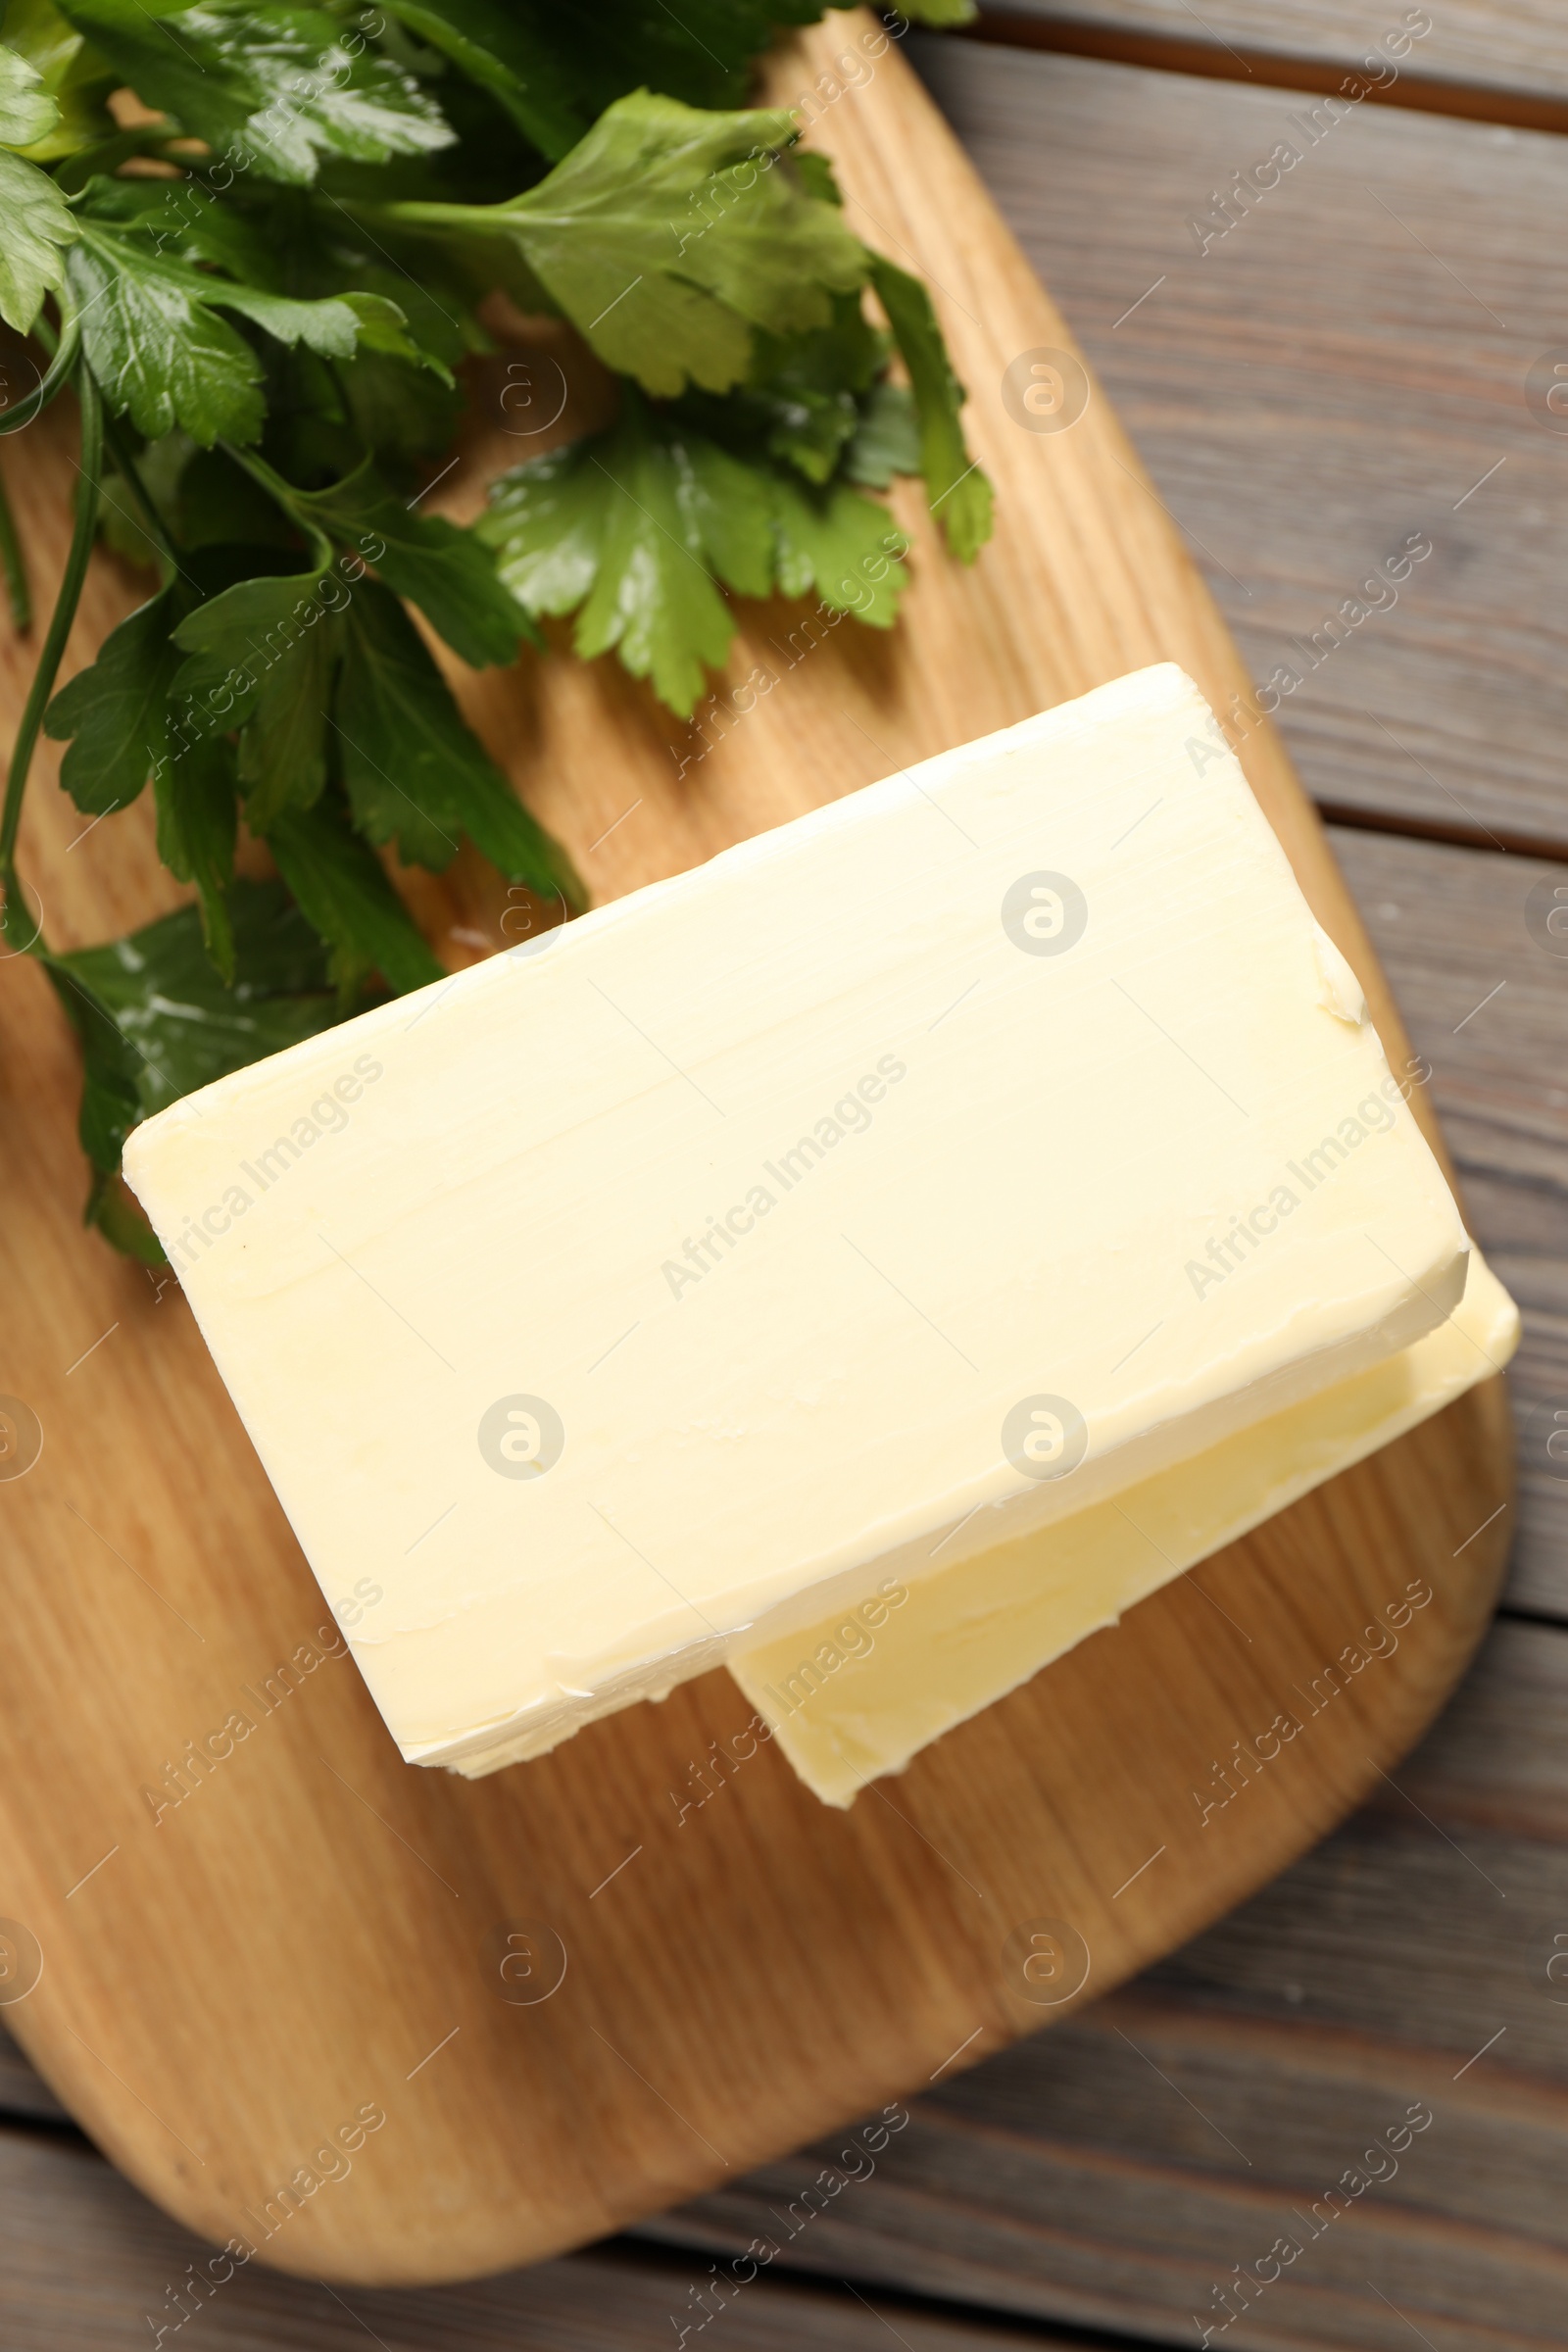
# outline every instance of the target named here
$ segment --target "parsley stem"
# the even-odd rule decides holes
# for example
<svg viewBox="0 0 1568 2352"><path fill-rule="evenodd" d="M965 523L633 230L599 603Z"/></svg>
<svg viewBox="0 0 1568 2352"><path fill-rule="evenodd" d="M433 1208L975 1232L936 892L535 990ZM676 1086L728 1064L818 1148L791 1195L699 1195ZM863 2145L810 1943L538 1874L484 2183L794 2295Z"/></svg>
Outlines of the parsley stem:
<svg viewBox="0 0 1568 2352"><path fill-rule="evenodd" d="M324 570L331 561L331 541L308 513L301 513L298 501L302 494L253 451L222 440L219 445L225 456L245 469L311 541L318 570Z"/></svg>
<svg viewBox="0 0 1568 2352"><path fill-rule="evenodd" d="M127 443L117 421L106 415L103 421L104 434L109 453L141 515L146 534L163 559L177 572L180 568L163 517L152 501Z"/></svg>
<svg viewBox="0 0 1568 2352"><path fill-rule="evenodd" d="M31 600L25 568L14 514L3 478L0 476L0 565L4 572L8 600L13 623L18 632L24 632L30 625L32 617Z"/></svg>
<svg viewBox="0 0 1568 2352"><path fill-rule="evenodd" d="M75 489L74 533L59 590L20 721L0 813L0 886L5 890L4 927L7 938L19 924L26 903L16 872L15 856L25 787L37 737L76 611L94 540L102 461L102 408L96 380L84 366L77 376L80 415L80 459ZM15 943L32 950L41 944L41 928L30 941Z"/></svg>

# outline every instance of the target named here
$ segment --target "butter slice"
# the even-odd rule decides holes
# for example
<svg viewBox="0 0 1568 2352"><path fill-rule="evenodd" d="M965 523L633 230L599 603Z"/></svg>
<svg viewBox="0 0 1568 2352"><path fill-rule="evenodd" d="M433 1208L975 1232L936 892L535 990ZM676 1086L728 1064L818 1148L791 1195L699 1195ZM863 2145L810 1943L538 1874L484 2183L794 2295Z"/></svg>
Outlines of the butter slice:
<svg viewBox="0 0 1568 2352"><path fill-rule="evenodd" d="M922 1748L1013 1690L1187 1569L1239 1539L1323 1482L1370 1455L1506 1365L1519 1343L1519 1311L1473 1248L1464 1299L1448 1320L1405 1350L1039 1534L1005 1544L955 1569L935 1564L866 1612L845 1611L785 1635L739 1643L728 1668L799 1775L824 1802L846 1808L869 1780L903 1770Z"/></svg>
<svg viewBox="0 0 1568 2352"><path fill-rule="evenodd" d="M1194 685L1165 664L900 774L581 918L529 955L505 955L217 1082L134 1131L124 1160L270 1477L404 1756L474 1772L546 1750L587 1722L720 1662L747 1629L810 1621L917 1569L949 1529L948 1566L1039 1532L1412 1345L1462 1296L1467 1246L1456 1207L1356 1000L1346 995L1285 857Z"/></svg>

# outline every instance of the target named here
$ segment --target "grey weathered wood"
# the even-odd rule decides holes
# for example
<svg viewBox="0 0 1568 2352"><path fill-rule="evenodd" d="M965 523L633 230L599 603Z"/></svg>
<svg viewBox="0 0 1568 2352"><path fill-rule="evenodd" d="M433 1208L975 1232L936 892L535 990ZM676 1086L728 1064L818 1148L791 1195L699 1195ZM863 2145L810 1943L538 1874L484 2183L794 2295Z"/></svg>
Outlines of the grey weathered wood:
<svg viewBox="0 0 1568 2352"><path fill-rule="evenodd" d="M1019 2352L1036 2339L1005 2327L975 2329L959 2319L917 2309L874 2286L808 2285L759 2273L725 2301L705 2259L617 2245L471 2286L408 2293L338 2290L253 2268L241 2269L203 2294L190 2283L210 2251L168 2222L93 2153L74 2143L0 2129L0 2337L9 2352L105 2352L105 2347L195 2343L215 2352L280 2352L283 2347L347 2352L376 2341L388 2352L616 2352L632 2345L675 2348L681 2323L692 2345L718 2342L725 2352L793 2352L808 2343L835 2352L881 2352L892 2332L914 2352L969 2352L979 2344ZM706 2306L714 2336L699 2327Z"/></svg>
<svg viewBox="0 0 1568 2352"><path fill-rule="evenodd" d="M1252 1901L1129 1990L931 2092L873 2179L844 2194L800 2243L801 2262L1058 2321L1124 2328L1171 2344L1196 2341L1194 2313L1217 2320L1211 2288L1289 2234L1304 2248L1229 2334L1235 2344L1403 2352L1413 2327L1437 2352L1506 2352L1563 2341L1568 2299L1568 2222L1560 2187L1568 2162L1568 1632L1502 1624L1445 1720L1376 1803ZM717 2248L768 2231L806 2159L797 2157L656 2225L663 2238ZM1314 2200L1356 2166L1374 2139L1420 2101L1434 2116L1390 2176L1307 2238ZM1343 1738L1354 1696L1343 1692L1321 1708Z"/></svg>
<svg viewBox="0 0 1568 2352"><path fill-rule="evenodd" d="M1142 54L1151 62L1169 64L1178 50L1189 70L1267 74L1268 66L1316 65L1321 82L1363 68L1410 14L1428 16L1432 30L1413 45L1402 70L1426 102L1476 105L1551 96L1568 100L1568 24L1554 0L1445 0L1433 9L1411 11L1384 0L1206 0L1200 11L1183 0L1002 0L982 8L982 27L992 38L1099 41L1102 54Z"/></svg>
<svg viewBox="0 0 1568 2352"><path fill-rule="evenodd" d="M909 42L916 61L1098 367L1260 680L1324 624L1411 532L1430 533L1435 551L1398 590L1399 603L1361 624L1282 705L1284 729L1309 787L1321 801L1470 835L1568 846L1568 807L1560 751L1560 635L1555 618L1568 527L1568 440L1526 407L1526 369L1568 338L1568 248L1544 226L1568 214L1568 140L1365 105L1351 113L1204 255L1189 225L1233 172L1264 160L1315 102L1299 95L930 37Z"/></svg>
<svg viewBox="0 0 1568 2352"><path fill-rule="evenodd" d="M1546 954L1526 926L1526 901L1542 880L1568 882L1568 867L1343 828L1334 829L1335 848L1407 1020L1417 1052L1432 1065L1435 1096L1463 1183L1473 1231L1523 1307L1526 1331L1513 1381L1521 1443L1520 1523L1507 1596L1513 1605L1568 1618L1568 1458L1554 1465L1544 1451L1548 1405L1555 1398L1568 1410L1568 957Z"/></svg>
<svg viewBox="0 0 1568 2352"><path fill-rule="evenodd" d="M6 2027L4 2012L0 2009L0 2117L23 2118L42 2122L65 2124L71 2120L52 2092L11 2038Z"/></svg>

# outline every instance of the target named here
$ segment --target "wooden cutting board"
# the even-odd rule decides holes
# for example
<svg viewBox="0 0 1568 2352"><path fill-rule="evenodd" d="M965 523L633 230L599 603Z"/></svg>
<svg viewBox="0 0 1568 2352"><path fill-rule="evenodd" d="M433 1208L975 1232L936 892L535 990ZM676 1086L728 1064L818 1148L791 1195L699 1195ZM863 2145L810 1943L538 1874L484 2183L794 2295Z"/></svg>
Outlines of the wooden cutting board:
<svg viewBox="0 0 1568 2352"><path fill-rule="evenodd" d="M548 1758L473 1785L403 1765L331 1630L329 1618L179 1297L80 1230L75 1051L40 975L18 957L0 965L1 1391L37 1415L43 1452L25 1477L0 1481L5 1639L0 1664L0 1986L8 2022L85 2129L142 2188L200 2232L295 2271L347 2281L430 2281L534 2260L682 2198L924 2086L1102 1991L1190 1936L1317 1839L1415 1740L1459 1674L1491 1610L1505 1551L1511 1446L1496 1380L1152 1598L840 1814L818 1806L769 1748L748 1753L746 1705L722 1672L592 1728ZM915 541L916 585L892 638L754 606L719 695L683 728L607 662L535 662L465 686L473 718L603 899L893 770L1160 658L1184 662L1223 710L1249 684L1221 621L1067 330L903 60L866 18L847 16L779 52L768 77L781 103L812 90L858 231L928 274L970 400L969 433L999 491L999 534L971 573L944 559L912 494L898 503ZM83 831L45 770L30 797L22 864L62 946L115 934L174 901L142 808ZM1396 1066L1409 1046L1315 818L1267 724L1248 731L1241 756L1316 911L1358 969ZM494 363L456 492L473 506L485 471L547 445L557 368L581 416L597 395L562 340ZM1372 1662L1221 1806L1222 1774L1415 1579L1433 1590L1389 1657ZM60 411L3 449L29 548L62 552L71 462ZM455 964L505 944L500 888L463 864L410 891L441 953ZM255 1725L184 1802L155 1817L142 1789L237 1712ZM70 666L146 588L106 557L96 562ZM8 641L3 689L15 713L30 655ZM288 1658L318 1660L270 1701L266 1679Z"/></svg>

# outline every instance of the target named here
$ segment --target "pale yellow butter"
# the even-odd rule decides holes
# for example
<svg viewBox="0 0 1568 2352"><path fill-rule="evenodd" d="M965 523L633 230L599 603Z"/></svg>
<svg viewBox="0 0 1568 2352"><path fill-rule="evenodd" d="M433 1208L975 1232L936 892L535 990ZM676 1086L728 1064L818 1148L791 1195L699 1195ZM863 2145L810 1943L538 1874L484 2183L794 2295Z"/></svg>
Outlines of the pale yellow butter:
<svg viewBox="0 0 1568 2352"><path fill-rule="evenodd" d="M732 1648L728 1667L802 1779L827 1803L847 1807L869 1779L903 1770L923 1747L1037 1674L1087 1637L1116 1624L1134 1604L1336 1474L1385 1446L1506 1364L1519 1342L1518 1309L1474 1250L1464 1299L1447 1321L1403 1351L1039 1534L1003 1544L956 1568L944 1568L940 1539L925 1573L813 1625Z"/></svg>
<svg viewBox="0 0 1568 2352"><path fill-rule="evenodd" d="M1454 1203L1359 1004L1196 688L1164 665L911 769L580 919L530 956L504 956L218 1082L134 1131L124 1159L280 1499L404 1755L475 1772L547 1749L587 1722L719 1662L758 1626L782 1633L916 1572L949 1529L948 1567L1067 1518L1409 1347L1462 1295L1467 1245Z"/></svg>

